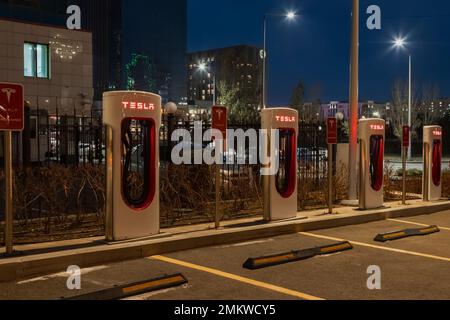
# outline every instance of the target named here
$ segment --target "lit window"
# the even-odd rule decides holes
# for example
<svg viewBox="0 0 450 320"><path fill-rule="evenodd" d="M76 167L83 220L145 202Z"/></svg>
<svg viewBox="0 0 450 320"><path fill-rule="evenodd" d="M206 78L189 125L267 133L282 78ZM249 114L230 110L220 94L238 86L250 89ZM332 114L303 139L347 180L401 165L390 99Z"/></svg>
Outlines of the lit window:
<svg viewBox="0 0 450 320"><path fill-rule="evenodd" d="M26 77L49 78L49 49L48 45L31 43L24 43L24 76Z"/></svg>

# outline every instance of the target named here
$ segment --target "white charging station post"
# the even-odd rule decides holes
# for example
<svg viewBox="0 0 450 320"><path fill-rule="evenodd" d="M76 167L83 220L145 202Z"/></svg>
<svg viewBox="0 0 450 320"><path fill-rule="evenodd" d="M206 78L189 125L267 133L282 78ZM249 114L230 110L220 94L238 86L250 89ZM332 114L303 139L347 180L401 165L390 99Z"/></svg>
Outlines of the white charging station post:
<svg viewBox="0 0 450 320"><path fill-rule="evenodd" d="M360 157L360 181L359 208L362 210L375 209L383 206L384 198L383 192L384 174L384 155L385 133L385 121L381 119L361 119L359 123Z"/></svg>
<svg viewBox="0 0 450 320"><path fill-rule="evenodd" d="M271 108L265 109L261 112L262 124L262 129L267 131L267 137L263 147L263 153L271 159L275 158L279 158L279 170L275 173L271 175L265 175L263 179L264 203L264 220L269 221L288 219L297 217L297 150L298 128L299 123L297 111L289 108ZM278 130L279 134L279 150L274 151L274 145L272 130ZM270 165L274 165L273 161Z"/></svg>
<svg viewBox="0 0 450 320"><path fill-rule="evenodd" d="M161 96L145 92L128 91L105 92L103 98L103 118L107 133L107 222L106 232L108 241L117 241L143 238L158 234L160 229L159 198L159 134L161 123Z"/></svg>
<svg viewBox="0 0 450 320"><path fill-rule="evenodd" d="M442 127L438 126L425 126L423 129L423 162L424 166L423 171L423 201L435 201L440 200L442 193L441 173L442 159Z"/></svg>

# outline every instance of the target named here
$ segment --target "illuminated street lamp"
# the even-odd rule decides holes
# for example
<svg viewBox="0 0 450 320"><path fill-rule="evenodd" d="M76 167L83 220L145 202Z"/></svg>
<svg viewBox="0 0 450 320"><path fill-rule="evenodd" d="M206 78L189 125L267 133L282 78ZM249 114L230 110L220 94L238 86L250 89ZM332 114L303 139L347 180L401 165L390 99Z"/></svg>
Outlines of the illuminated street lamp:
<svg viewBox="0 0 450 320"><path fill-rule="evenodd" d="M268 17L272 16L279 17L285 17L289 21L294 21L297 15L295 11L289 11L283 14L275 13L267 13L264 15L263 32L263 50L261 53L261 59L263 59L263 80L262 78L263 85L262 92L263 90L262 99L262 108L265 109L267 104L267 78L266 74L267 64L267 23Z"/></svg>
<svg viewBox="0 0 450 320"><path fill-rule="evenodd" d="M407 51L409 58L409 83L408 104L408 125L410 129L412 125L412 57L411 53L407 47L407 43L405 38L397 37L399 38L394 39L393 43L395 48L404 49ZM410 132L408 154L408 160L411 160L412 156L411 130Z"/></svg>

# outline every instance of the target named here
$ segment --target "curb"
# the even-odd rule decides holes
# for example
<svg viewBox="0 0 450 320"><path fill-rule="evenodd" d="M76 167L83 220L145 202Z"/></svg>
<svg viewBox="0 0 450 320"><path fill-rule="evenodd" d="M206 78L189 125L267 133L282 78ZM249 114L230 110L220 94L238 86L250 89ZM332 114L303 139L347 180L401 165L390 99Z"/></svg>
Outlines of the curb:
<svg viewBox="0 0 450 320"><path fill-rule="evenodd" d="M55 252L0 260L0 282L7 282L30 278L51 273L64 272L69 266L74 265L84 268L105 264L137 259L180 251L212 246L222 245L290 234L301 232L308 232L345 226L362 224L394 218L410 217L435 213L450 209L450 201L432 204L420 204L405 208L384 208L380 210L362 212L354 211L354 213L330 217L321 217L304 220L295 220L269 223L261 225L215 230L199 231L167 237L149 240L111 245L105 244L87 248Z"/></svg>

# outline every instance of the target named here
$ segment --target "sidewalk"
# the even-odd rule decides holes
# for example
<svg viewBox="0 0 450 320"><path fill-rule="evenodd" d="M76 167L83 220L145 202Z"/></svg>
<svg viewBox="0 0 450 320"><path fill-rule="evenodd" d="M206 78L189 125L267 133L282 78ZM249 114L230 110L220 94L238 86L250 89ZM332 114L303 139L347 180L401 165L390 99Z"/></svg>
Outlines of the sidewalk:
<svg viewBox="0 0 450 320"><path fill-rule="evenodd" d="M157 255L203 247L227 244L283 235L371 222L387 219L420 215L450 210L450 201L444 201L433 203L426 203L417 200L408 202L406 207L397 202L386 204L386 207L376 210L363 211L350 207L343 207L335 209L335 214L329 216L326 209L298 213L297 219L266 223L259 217L222 222L222 229L215 230L212 223L164 229L159 236L137 241L123 242L111 244L106 243L103 237L64 241L31 245L22 245L14 248L21 254L14 257L6 258L0 258L0 282L13 281L55 272L63 272L71 265L76 265L82 268ZM4 254L4 248L0 248L0 254Z"/></svg>

